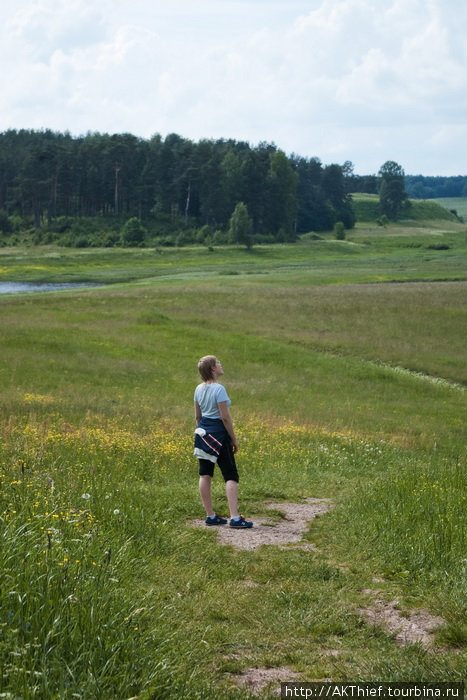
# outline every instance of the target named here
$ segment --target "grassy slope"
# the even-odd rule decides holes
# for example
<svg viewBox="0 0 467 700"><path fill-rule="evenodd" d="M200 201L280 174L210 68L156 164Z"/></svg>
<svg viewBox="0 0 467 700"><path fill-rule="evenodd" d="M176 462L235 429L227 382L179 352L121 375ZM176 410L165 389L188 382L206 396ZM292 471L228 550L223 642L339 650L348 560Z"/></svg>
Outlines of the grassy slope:
<svg viewBox="0 0 467 700"><path fill-rule="evenodd" d="M466 658L463 628L465 592L461 561L465 543L465 390L390 368L396 364L465 384L465 283L360 284L378 277L433 280L460 276L463 253L460 233L446 233L453 246L445 252L425 248L436 233L372 237L370 245L324 243L243 251L164 251L164 269L154 264L152 251L66 253L60 258L13 259L17 252L4 254L5 267L30 275L35 267L55 266L56 274L101 275L103 279L125 279L128 267L141 283L81 292L1 298L2 342L0 373L4 414L1 464L7 476L6 508L6 554L1 569L11 577L6 585L27 593L27 602L5 601L33 628L10 632L24 658L2 690L20 693L26 671L45 672L37 696L67 698L77 691L91 697L246 697L232 689L224 674L256 665L291 665L307 679L461 680ZM268 499L299 500L308 495L331 497L340 507L315 523L310 534L322 554L264 548L249 553L216 546L212 532L192 531L184 522L200 512L190 454L191 402L196 357L213 350L223 358L241 440L242 506L253 517ZM399 595L404 606L426 605L447 620L446 639L461 646L436 657L417 647L401 651L389 636L361 622L354 609L366 601L361 589L374 587L372 576L385 578L378 586L389 599ZM39 557L47 537L34 527L51 522L64 535L47 550L47 564ZM69 521L93 517L86 542L65 533ZM91 493L90 509L79 515L83 492ZM221 484L215 480L216 502L225 508ZM44 487L45 477L55 479L54 493ZM35 633L37 650L31 652L29 635Z"/></svg>
<svg viewBox="0 0 467 700"><path fill-rule="evenodd" d="M436 203L440 205L449 210L455 210L459 216L467 218L467 197L455 197L451 198L439 198L432 200Z"/></svg>
<svg viewBox="0 0 467 700"><path fill-rule="evenodd" d="M454 207L447 207L438 200L418 200L413 199L409 200L409 207L402 220L414 220L426 222L429 221L443 221L456 222L456 217L448 210ZM356 213L357 221L375 221L380 216L379 207L379 195L373 194L353 193L352 197L354 208Z"/></svg>

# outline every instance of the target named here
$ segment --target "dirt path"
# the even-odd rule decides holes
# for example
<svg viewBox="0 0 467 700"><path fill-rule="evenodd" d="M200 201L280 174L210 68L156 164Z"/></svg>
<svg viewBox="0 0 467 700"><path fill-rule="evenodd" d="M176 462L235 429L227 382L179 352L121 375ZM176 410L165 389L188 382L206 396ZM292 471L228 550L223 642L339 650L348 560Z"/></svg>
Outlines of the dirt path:
<svg viewBox="0 0 467 700"><path fill-rule="evenodd" d="M304 503L272 502L266 504L267 509L279 511L284 515L279 521L262 517L254 518L254 528L239 530L226 526L216 527L218 544L229 545L239 549L252 550L263 545L272 545L282 549L295 549L319 551L315 544L303 541L303 534L308 531L310 522L316 517L330 511L335 505L330 499L308 497ZM367 606L357 608L356 612L371 624L384 627L393 637L396 644L403 646L419 643L428 651L437 651L433 639L433 631L445 622L422 609L401 611L398 599L386 601L382 590L365 589L361 592L370 598ZM238 686L247 689L249 693L260 696L280 686L280 682L298 680L297 674L289 666L279 668L249 668L231 677ZM195 520L188 524L197 527L206 527L203 521ZM380 583L384 583L383 579L373 579ZM343 565L341 570L347 570Z"/></svg>
<svg viewBox="0 0 467 700"><path fill-rule="evenodd" d="M315 517L331 510L335 506L330 499L307 498L305 503L266 503L266 508L283 512L284 516L278 523L267 518L254 518L254 528L241 530L224 526L217 528L217 538L220 545L231 545L240 549L252 550L262 545L274 545L280 548L290 548L291 545L301 549L316 550L314 544L301 542L303 535L308 529L308 525ZM192 521L191 525L205 527L204 522Z"/></svg>
<svg viewBox="0 0 467 700"><path fill-rule="evenodd" d="M393 635L397 644L405 646L419 642L426 649L433 648L433 631L444 623L444 619L431 615L428 611L421 609L410 611L401 611L399 607L399 600L386 601L381 596L382 590L365 589L363 593L374 598L368 606L358 608L358 612L370 623L383 626Z"/></svg>

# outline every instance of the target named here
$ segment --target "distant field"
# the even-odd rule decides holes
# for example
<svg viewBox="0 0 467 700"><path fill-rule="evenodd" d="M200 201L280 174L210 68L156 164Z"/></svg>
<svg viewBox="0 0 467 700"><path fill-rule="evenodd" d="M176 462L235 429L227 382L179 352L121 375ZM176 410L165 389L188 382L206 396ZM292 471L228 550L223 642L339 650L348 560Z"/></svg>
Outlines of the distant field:
<svg viewBox="0 0 467 700"><path fill-rule="evenodd" d="M437 203L449 210L456 210L458 215L464 217L465 220L467 220L467 197L460 197L456 198L441 198L433 199L432 201Z"/></svg>
<svg viewBox="0 0 467 700"><path fill-rule="evenodd" d="M285 279L288 284L332 284L350 282L379 282L384 281L466 279L465 250L465 225L453 221L404 222L380 228L373 222L362 222L348 232L346 241L336 241L331 234L323 234L316 240L304 240L292 245L273 245L255 246L250 250L230 246L216 247L210 250L205 247L142 249L70 249L44 246L32 248L0 248L0 281L124 283L141 280L222 280L225 284L229 278L248 276L244 281L248 283L261 283L267 275L270 284L282 284Z"/></svg>

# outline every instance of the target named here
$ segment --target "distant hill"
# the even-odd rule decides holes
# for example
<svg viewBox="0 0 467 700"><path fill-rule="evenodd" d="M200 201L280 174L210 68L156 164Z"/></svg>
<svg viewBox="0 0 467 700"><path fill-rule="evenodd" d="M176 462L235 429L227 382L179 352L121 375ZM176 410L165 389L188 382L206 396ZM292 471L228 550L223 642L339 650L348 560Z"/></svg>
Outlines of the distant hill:
<svg viewBox="0 0 467 700"><path fill-rule="evenodd" d="M400 219L420 221L418 220L457 221L456 216L447 208L434 200L418 200L408 199L409 205L407 210ZM354 193L352 195L353 205L357 222L376 221L381 215L379 208L379 196L374 194ZM461 215L460 210L457 214Z"/></svg>
<svg viewBox="0 0 467 700"><path fill-rule="evenodd" d="M458 215L462 217L467 221L467 197L450 197L448 198L438 198L431 200L437 203L449 210L453 210L457 212Z"/></svg>

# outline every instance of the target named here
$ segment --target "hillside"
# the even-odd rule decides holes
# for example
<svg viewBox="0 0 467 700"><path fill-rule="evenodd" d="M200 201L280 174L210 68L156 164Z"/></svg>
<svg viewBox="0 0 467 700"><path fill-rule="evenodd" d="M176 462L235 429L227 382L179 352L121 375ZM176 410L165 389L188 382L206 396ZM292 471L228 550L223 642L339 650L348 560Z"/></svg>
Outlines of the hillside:
<svg viewBox="0 0 467 700"><path fill-rule="evenodd" d="M408 199L408 208L403 217L403 220L407 220L420 221L424 220L443 221L448 221L457 222L456 217L445 207L434 200L418 200ZM374 194L354 193L352 196L353 204L357 222L364 222L375 221L380 217L379 202L379 196Z"/></svg>
<svg viewBox="0 0 467 700"><path fill-rule="evenodd" d="M467 197L450 197L446 198L437 198L430 200L449 210L455 210L457 214L465 219L467 218Z"/></svg>

